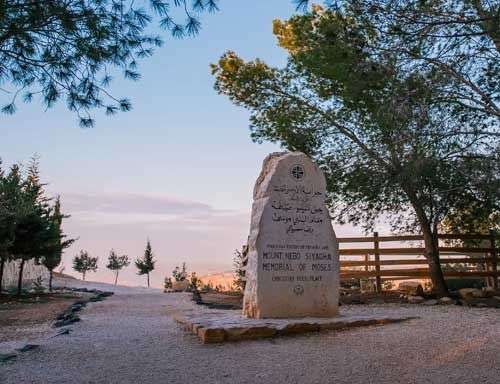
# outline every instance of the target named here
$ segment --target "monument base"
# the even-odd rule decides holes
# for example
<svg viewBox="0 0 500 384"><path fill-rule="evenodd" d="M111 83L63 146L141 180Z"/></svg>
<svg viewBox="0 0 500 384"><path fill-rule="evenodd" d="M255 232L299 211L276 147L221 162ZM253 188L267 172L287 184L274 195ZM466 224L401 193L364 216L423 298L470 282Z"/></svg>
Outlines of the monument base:
<svg viewBox="0 0 500 384"><path fill-rule="evenodd" d="M351 314L328 318L319 318L309 317L298 319L251 319L243 317L239 311L231 310L217 310L203 311L185 309L172 315L178 323L183 325L186 330L194 333L204 343L217 343L292 335L321 331L346 329L365 326L381 325L400 322L413 319L416 317L399 317L392 315L377 314L369 315L355 315Z"/></svg>

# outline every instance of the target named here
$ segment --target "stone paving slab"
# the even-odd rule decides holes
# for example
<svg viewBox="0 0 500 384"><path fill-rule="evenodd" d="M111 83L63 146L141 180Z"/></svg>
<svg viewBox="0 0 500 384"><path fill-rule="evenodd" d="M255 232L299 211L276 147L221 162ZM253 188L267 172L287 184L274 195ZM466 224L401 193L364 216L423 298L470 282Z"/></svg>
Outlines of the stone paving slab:
<svg viewBox="0 0 500 384"><path fill-rule="evenodd" d="M338 330L365 326L382 325L411 320L417 317L400 317L392 315L374 313L373 315L341 315L331 318L317 318L283 319L251 319L243 317L240 311L229 311L217 310L201 312L195 309L184 309L172 314L173 318L187 330L194 333L204 343L217 343L275 337L330 330Z"/></svg>

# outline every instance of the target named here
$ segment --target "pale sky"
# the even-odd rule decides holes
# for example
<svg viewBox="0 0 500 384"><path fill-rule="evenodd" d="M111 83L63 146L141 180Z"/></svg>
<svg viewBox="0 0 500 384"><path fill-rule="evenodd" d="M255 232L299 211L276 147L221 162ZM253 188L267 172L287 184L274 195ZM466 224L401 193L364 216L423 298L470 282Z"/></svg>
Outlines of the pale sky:
<svg viewBox="0 0 500 384"><path fill-rule="evenodd" d="M142 255L147 237L151 242L158 263L152 277L152 284L158 287L174 267L185 261L189 270L201 274L232 269L232 252L244 243L248 234L253 186L265 155L280 148L269 144L260 145L250 142L248 124L248 112L231 104L225 97L215 94L209 68L226 50L233 50L247 59L258 57L273 65L284 64L286 57L272 36L272 19L286 18L295 12L291 0L221 0L219 13L202 17L203 29L197 38L177 41L167 37L165 45L139 67L142 77L138 83L117 79L112 88L113 95L129 97L134 105L132 111L112 117L96 114L96 127L89 129L79 129L75 116L60 105L47 111L38 103L18 104L18 112L12 116L0 115L0 156L6 165L19 161L26 162L35 152L40 157L42 178L51 194L60 194L65 212L73 216L65 221L65 232L79 240L64 255L65 272L72 273L71 258L82 248L99 257L99 271L88 276L89 280L112 281L112 273L104 267L110 248L134 258ZM136 275L136 268L132 265L121 273L119 282L132 285L144 284L145 279ZM337 234L357 234L360 230L335 227Z"/></svg>

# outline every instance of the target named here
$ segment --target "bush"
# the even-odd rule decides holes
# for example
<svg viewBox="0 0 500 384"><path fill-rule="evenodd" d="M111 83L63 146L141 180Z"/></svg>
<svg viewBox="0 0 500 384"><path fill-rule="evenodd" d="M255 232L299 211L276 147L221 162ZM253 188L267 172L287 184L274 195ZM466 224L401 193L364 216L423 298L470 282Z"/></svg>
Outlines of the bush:
<svg viewBox="0 0 500 384"><path fill-rule="evenodd" d="M463 288L481 288L485 286L484 279L464 278L458 278L456 279L448 279L446 282L449 290L452 291L456 291Z"/></svg>

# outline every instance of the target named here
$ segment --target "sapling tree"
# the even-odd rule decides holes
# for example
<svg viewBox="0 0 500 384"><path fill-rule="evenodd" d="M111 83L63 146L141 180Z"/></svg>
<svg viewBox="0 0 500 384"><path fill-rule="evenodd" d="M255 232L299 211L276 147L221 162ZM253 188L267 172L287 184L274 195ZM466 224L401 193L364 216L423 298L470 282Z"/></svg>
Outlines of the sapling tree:
<svg viewBox="0 0 500 384"><path fill-rule="evenodd" d="M119 275L119 271L130 264L130 261L127 255L119 255L112 249L110 252L108 259L108 263L105 267L113 271L115 275L115 279L114 284L117 285L118 275Z"/></svg>
<svg viewBox="0 0 500 384"><path fill-rule="evenodd" d="M186 264L184 261L181 268L178 267L180 266L176 266L172 273L172 275L176 282L178 282L186 280L188 276L187 273Z"/></svg>
<svg viewBox="0 0 500 384"><path fill-rule="evenodd" d="M138 274L141 275L147 274L147 286L150 287L150 275L149 277L150 272L154 270L155 264L154 256L152 251L151 244L148 238L143 258L138 258L135 262L135 264L138 269Z"/></svg>
<svg viewBox="0 0 500 384"><path fill-rule="evenodd" d="M233 258L234 276L233 285L237 291L242 292L244 291L246 283L245 278L245 267L247 262L248 246L244 244L241 251L235 250Z"/></svg>
<svg viewBox="0 0 500 384"><path fill-rule="evenodd" d="M73 262L73 269L78 272L82 274L82 280L85 281L86 273L90 271L95 272L98 268L97 264L98 260L98 257L93 257L89 255L87 251L81 250L79 254L74 257Z"/></svg>

